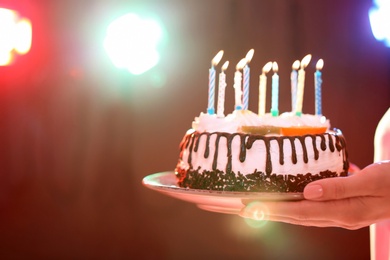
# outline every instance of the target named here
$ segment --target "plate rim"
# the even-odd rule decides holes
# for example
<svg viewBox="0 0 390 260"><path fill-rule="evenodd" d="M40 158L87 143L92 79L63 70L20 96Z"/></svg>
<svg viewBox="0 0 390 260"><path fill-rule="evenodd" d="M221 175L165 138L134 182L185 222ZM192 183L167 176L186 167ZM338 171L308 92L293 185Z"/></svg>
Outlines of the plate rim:
<svg viewBox="0 0 390 260"><path fill-rule="evenodd" d="M176 185L166 185L159 183L152 182L151 180L154 180L158 178L175 175L174 171L164 171L155 173L145 176L142 180L142 184L148 188L159 191L171 192L176 193L183 193L202 196L222 197L227 198L247 199L270 200L287 200L304 200L303 192L251 192L229 191L225 191L207 190L201 189L183 188ZM283 197L284 199L280 199Z"/></svg>

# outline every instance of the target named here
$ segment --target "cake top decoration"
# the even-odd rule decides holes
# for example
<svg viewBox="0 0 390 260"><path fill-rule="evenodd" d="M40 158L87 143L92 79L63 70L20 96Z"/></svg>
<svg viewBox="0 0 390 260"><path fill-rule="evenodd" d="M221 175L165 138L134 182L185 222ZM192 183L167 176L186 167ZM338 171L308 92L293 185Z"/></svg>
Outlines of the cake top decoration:
<svg viewBox="0 0 390 260"><path fill-rule="evenodd" d="M254 54L254 49L252 49L236 64L236 71L234 74L234 81L233 86L235 95L235 110L248 110L248 106L250 87L250 69L249 65ZM267 81L267 73L273 70L272 81L271 107L270 114L275 117L279 116L278 102L279 98L279 77L278 73L279 67L277 62L273 61L269 61L262 67L262 72L259 76L259 91L258 116L265 116ZM305 80L305 69L312 59L312 55L308 53L301 61L297 60L292 64L291 81L291 111L297 116L302 116L302 110ZM215 68L219 63L223 57L224 51L220 50L212 60L209 72L209 95L207 113L211 115L215 114L214 104L215 98L216 81ZM223 65L219 74L218 89L218 100L217 115L219 118L224 117L224 108L226 81L226 76L225 71L230 63L227 60ZM316 65L315 80L315 115L322 116L321 101L321 97L322 75L321 71L324 63L323 59L319 59Z"/></svg>

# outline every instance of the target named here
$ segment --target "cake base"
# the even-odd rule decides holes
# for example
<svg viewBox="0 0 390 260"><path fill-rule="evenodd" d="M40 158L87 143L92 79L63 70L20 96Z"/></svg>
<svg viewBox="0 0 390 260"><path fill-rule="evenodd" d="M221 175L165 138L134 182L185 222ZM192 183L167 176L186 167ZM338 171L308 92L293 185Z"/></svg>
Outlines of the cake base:
<svg viewBox="0 0 390 260"><path fill-rule="evenodd" d="M240 173L237 174L233 172L227 173L220 171L204 171L201 173L197 170L192 169L188 170L176 169L175 173L178 180L178 186L185 188L225 191L256 192L303 192L304 187L309 183L313 181L326 178L339 177L337 173L329 171L324 171L314 175L310 173L293 175L284 175L272 173L270 174L256 171L250 174L244 175ZM343 177L348 176L348 172L344 172L339 175Z"/></svg>

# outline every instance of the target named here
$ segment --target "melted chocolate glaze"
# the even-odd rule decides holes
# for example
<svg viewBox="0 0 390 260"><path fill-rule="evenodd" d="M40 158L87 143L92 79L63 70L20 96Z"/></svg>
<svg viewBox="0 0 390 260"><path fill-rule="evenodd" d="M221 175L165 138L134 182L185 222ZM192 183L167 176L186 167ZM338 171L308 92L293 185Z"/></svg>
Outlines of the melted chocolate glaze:
<svg viewBox="0 0 390 260"><path fill-rule="evenodd" d="M180 145L180 160L183 160L183 151L188 148L190 152L188 158L189 170L184 170L177 167L176 172L180 187L186 187L200 189L243 191L282 192L301 192L307 183L319 179L339 176L335 172L325 171L315 175L309 173L305 173L294 175L284 175L272 172L272 164L270 150L270 141L276 140L279 147L279 163L283 166L285 158L283 146L285 138L290 141L292 149L292 154L291 159L293 164L297 164L297 155L294 141L298 139L302 147L304 163L308 163L308 154L305 142L306 138L311 138L315 160L319 159L319 149L325 151L328 147L331 152L343 150L343 166L344 172L340 175L347 176L349 164L347 159L346 144L344 137L339 130L335 129L335 133L328 133L312 135L294 136L268 136L239 133L232 133L216 132L212 133L204 132L203 133L195 132L185 135ZM266 147L266 167L265 172L256 171L248 174L236 173L232 172L232 141L235 136L240 136L240 146L239 161L244 162L246 158L246 151L251 148L254 143L259 140L263 141ZM201 136L206 136L206 148L204 154L205 159L210 156L210 139L211 135L216 135L215 147L219 147L221 136L227 139L227 156L228 158L225 172L217 169L218 150L216 148L213 156L212 171L206 171L200 172L199 169L194 169L192 163L192 151L197 152L199 147L199 143ZM321 137L320 147L317 148L316 137ZM325 135L328 135L328 142L326 142ZM336 137L334 142L330 135Z"/></svg>

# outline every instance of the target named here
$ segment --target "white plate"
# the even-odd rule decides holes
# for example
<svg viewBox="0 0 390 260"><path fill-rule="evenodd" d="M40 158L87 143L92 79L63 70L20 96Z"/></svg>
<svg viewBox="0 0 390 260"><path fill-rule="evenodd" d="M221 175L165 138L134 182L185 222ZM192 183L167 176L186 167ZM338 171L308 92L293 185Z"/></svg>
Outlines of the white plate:
<svg viewBox="0 0 390 260"><path fill-rule="evenodd" d="M152 174L145 177L142 182L145 186L153 190L155 190L169 196L195 204L200 208L204 210L215 212L233 214L238 214L245 205L252 201L286 201L303 200L303 193L278 193L256 192L219 191L183 188L182 188L177 185L176 177L173 171L170 172L164 172Z"/></svg>

